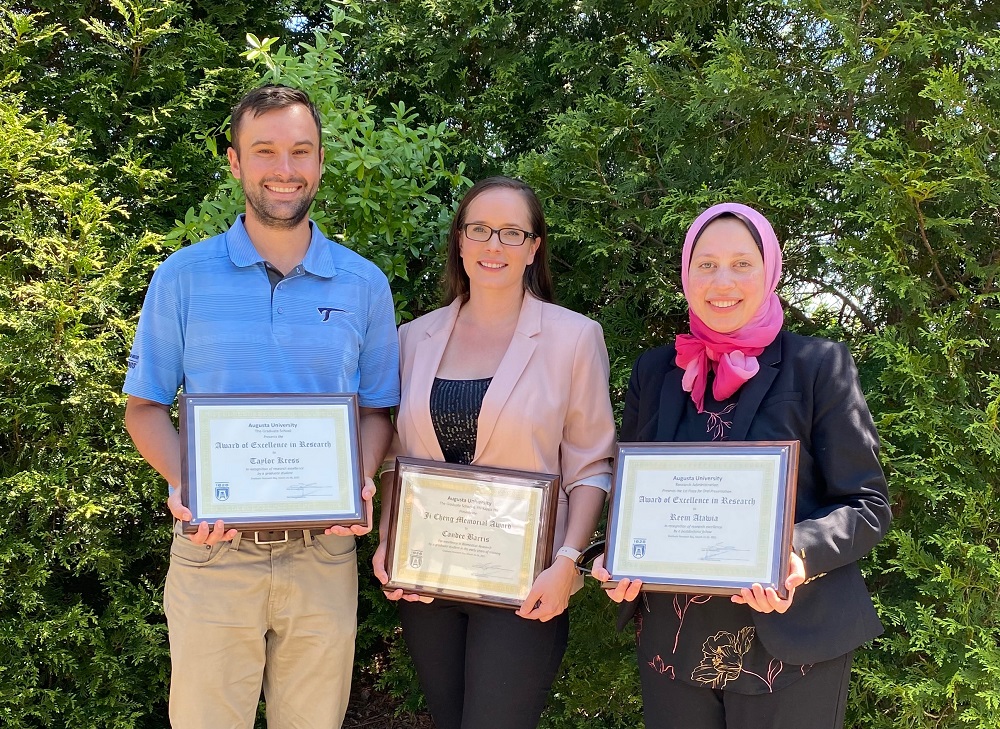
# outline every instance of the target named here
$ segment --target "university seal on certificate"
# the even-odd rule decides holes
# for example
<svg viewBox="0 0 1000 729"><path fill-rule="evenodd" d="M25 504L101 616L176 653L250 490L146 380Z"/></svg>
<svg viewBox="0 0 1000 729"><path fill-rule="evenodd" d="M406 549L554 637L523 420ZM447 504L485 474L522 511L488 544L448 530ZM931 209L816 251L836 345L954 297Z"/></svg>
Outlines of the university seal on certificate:
<svg viewBox="0 0 1000 729"><path fill-rule="evenodd" d="M185 533L195 532L201 523L223 520L227 529L252 530L324 529L335 524L365 524L366 516L361 496L362 472L356 395L182 394L179 401L182 460L182 502L192 511L192 521L183 523Z"/></svg>
<svg viewBox="0 0 1000 729"><path fill-rule="evenodd" d="M612 576L606 587L612 587L623 578L642 580L644 590L729 595L756 583L773 588L784 599L794 515L799 442L619 443L612 501L610 511L605 566Z"/></svg>
<svg viewBox="0 0 1000 729"><path fill-rule="evenodd" d="M538 573L550 565L559 479L556 475L478 467L401 457L397 459L391 503L382 507L391 509L386 564L389 580L383 588L471 602L516 608L521 605Z"/></svg>

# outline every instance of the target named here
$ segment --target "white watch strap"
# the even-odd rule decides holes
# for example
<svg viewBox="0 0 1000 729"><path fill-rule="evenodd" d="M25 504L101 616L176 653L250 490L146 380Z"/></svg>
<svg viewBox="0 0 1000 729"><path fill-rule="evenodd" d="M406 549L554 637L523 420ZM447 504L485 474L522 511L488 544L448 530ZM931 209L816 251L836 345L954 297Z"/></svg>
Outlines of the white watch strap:
<svg viewBox="0 0 1000 729"><path fill-rule="evenodd" d="M581 551L569 546L563 546L557 551L556 556L564 556L570 559L574 564L578 563L581 556Z"/></svg>

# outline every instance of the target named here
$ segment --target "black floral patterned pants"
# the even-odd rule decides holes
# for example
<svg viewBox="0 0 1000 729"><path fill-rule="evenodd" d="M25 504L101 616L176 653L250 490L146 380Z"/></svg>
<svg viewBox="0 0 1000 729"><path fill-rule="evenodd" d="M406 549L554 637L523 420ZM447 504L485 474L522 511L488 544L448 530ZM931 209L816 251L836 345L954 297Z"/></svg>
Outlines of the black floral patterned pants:
<svg viewBox="0 0 1000 729"><path fill-rule="evenodd" d="M853 652L826 662L814 664L810 670L797 681L775 692L750 695L704 685L695 685L679 677L673 678L652 660L643 654L640 646L638 655L639 671L642 684L644 722L646 729L843 729Z"/></svg>

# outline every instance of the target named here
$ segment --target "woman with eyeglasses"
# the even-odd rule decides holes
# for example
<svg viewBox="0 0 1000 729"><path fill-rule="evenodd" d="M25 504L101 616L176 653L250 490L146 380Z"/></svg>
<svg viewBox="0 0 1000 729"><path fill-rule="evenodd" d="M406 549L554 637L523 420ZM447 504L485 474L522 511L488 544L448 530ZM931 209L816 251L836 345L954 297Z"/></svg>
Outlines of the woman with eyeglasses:
<svg viewBox="0 0 1000 729"><path fill-rule="evenodd" d="M529 729L536 726L567 645L569 596L583 583L575 562L593 534L609 488L615 429L608 388L609 362L601 327L590 319L555 305L547 258L547 232L540 202L530 187L509 177L491 177L474 184L461 202L450 229L445 274L445 306L400 327L401 399L396 422L399 454L450 462L561 474L552 564L537 577L521 607L515 610L393 592L386 595L398 602L403 632L437 729ZM384 565L389 509L384 509L373 567L383 584L388 580ZM383 495L391 480L383 478Z"/></svg>

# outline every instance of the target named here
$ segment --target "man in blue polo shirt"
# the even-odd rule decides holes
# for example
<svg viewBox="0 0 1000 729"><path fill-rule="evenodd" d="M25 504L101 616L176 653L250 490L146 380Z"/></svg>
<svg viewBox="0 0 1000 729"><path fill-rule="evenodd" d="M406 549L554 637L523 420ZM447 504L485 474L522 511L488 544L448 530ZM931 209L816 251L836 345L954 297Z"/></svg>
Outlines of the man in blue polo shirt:
<svg viewBox="0 0 1000 729"><path fill-rule="evenodd" d="M141 455L172 485L181 482L180 441L168 412L181 385L186 393L358 393L369 525L374 474L389 446L393 431L388 412L399 400L398 351L392 299L386 278L371 262L325 238L307 216L321 179L323 159L320 116L304 92L281 86L266 86L250 92L233 110L230 164L246 195L246 211L227 232L174 253L154 272L141 314L124 387L127 394L126 426ZM327 729L342 725L349 693L356 627L357 573L354 538L368 529L333 527L325 531L237 532L218 522L188 537L175 531L164 596L171 651L170 720L175 729L252 729L262 686L270 729ZM177 521L192 517L171 485L167 506Z"/></svg>

